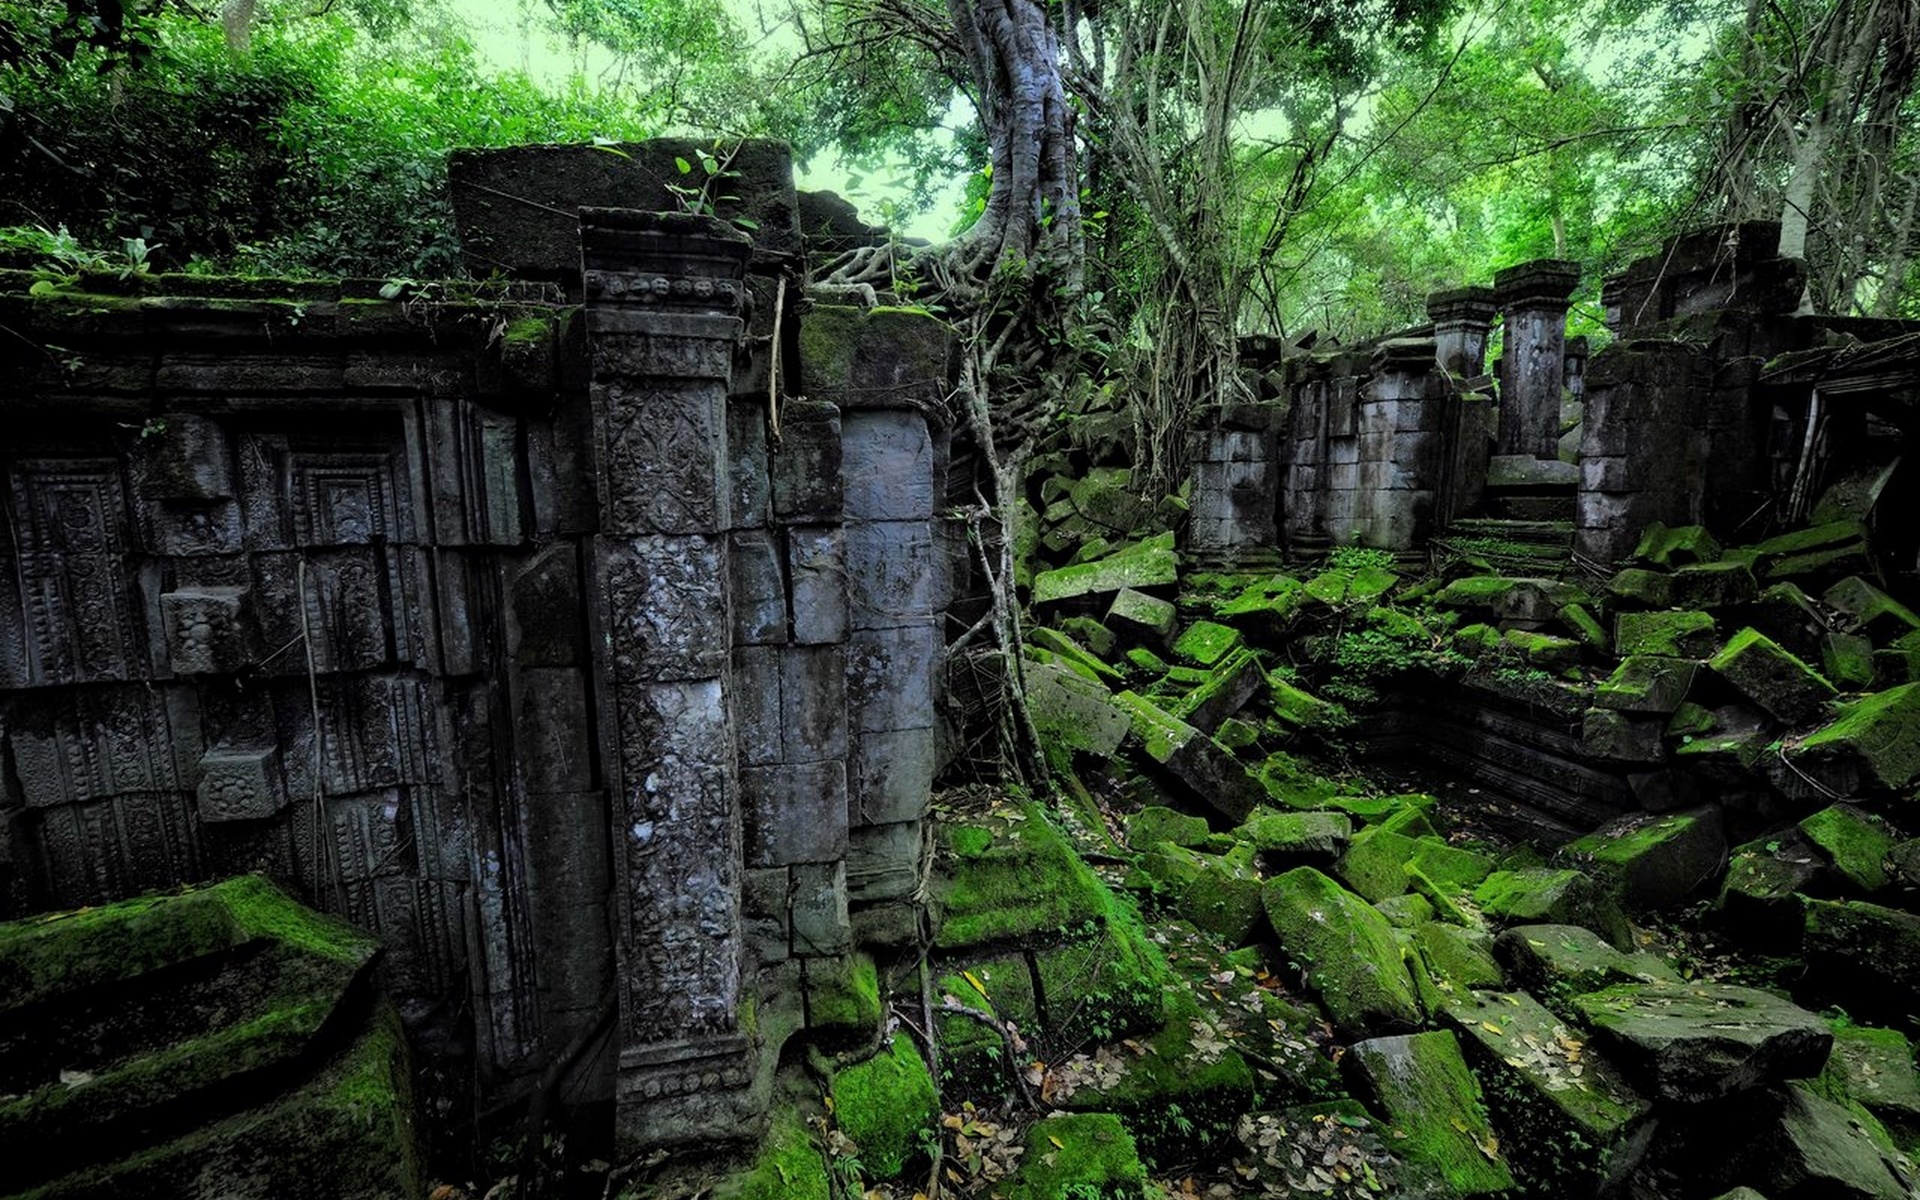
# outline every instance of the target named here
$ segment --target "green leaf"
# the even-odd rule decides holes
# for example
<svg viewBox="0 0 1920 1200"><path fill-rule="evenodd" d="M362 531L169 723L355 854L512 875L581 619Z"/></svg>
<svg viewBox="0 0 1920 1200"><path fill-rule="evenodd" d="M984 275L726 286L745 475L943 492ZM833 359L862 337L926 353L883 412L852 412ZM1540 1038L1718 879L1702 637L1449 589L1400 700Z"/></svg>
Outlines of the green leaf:
<svg viewBox="0 0 1920 1200"><path fill-rule="evenodd" d="M760 224L756 221L750 218L744 217L735 217L732 222L740 228L751 231L755 231L760 228Z"/></svg>
<svg viewBox="0 0 1920 1200"><path fill-rule="evenodd" d="M691 163L683 157L676 156L674 162L679 172L683 175L687 175L691 173L692 169Z"/></svg>

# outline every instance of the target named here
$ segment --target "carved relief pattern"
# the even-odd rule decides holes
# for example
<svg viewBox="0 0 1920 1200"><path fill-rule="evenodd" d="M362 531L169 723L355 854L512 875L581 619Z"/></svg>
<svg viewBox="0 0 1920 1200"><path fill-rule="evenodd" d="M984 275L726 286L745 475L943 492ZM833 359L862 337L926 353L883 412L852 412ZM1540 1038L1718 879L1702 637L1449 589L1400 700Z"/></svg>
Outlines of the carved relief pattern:
<svg viewBox="0 0 1920 1200"><path fill-rule="evenodd" d="M277 815L288 804L275 750L271 747L255 749L211 751L201 759L201 778L198 790L199 811L203 821L261 820Z"/></svg>
<svg viewBox="0 0 1920 1200"><path fill-rule="evenodd" d="M390 455L380 453L301 452L292 453L289 464L293 499L294 536L300 545L368 544L378 538L403 540L411 536L411 522L401 525L397 482Z"/></svg>
<svg viewBox="0 0 1920 1200"><path fill-rule="evenodd" d="M623 839L627 866L622 1021L628 1044L729 1033L735 1029L739 988L739 901L742 864L730 738L722 683L716 680L620 688L616 698L621 747Z"/></svg>
<svg viewBox="0 0 1920 1200"><path fill-rule="evenodd" d="M15 467L13 494L21 572L39 683L55 683L127 678L135 644L132 605L121 555L120 525L125 509L118 463L89 460L20 462Z"/></svg>
<svg viewBox="0 0 1920 1200"><path fill-rule="evenodd" d="M603 416L607 491L611 512L610 533L696 533L720 527L724 490L717 440L724 389L710 385L680 389L630 387L620 382L595 385L596 402Z"/></svg>
<svg viewBox="0 0 1920 1200"><path fill-rule="evenodd" d="M726 664L726 594L724 584L724 539L717 537L645 537L610 547L606 556L614 674L616 679L639 680L712 677Z"/></svg>

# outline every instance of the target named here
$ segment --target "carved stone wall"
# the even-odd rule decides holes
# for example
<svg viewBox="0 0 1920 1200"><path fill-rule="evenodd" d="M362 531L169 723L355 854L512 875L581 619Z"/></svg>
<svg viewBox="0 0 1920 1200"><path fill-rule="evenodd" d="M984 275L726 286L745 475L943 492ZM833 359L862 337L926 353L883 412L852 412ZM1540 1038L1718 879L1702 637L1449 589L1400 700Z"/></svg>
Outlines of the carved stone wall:
<svg viewBox="0 0 1920 1200"><path fill-rule="evenodd" d="M0 322L16 334L15 370L0 375L0 515L0 915L77 905L254 870L381 934L386 978L433 1064L468 1046L484 1094L507 1096L617 1008L616 1054L587 1054L575 1096L617 1099L623 1150L752 1135L783 1040L808 1024L809 989L844 979L857 953L917 936L924 812L940 753L934 715L948 554L943 514L948 331L921 311L807 308L790 228L748 239L717 221L596 208L568 218L567 196L541 196L546 222L568 221L583 266L553 283L435 287L383 298L377 286L170 279L32 295L30 277L0 274ZM792 214L790 179L784 195L750 197L752 212Z"/></svg>

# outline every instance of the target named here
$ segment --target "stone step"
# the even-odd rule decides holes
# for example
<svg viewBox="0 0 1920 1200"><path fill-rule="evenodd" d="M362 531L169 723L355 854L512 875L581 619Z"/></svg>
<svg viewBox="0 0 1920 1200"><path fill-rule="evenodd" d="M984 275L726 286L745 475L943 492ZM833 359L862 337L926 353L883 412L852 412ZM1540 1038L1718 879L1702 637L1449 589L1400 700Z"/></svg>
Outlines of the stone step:
<svg viewBox="0 0 1920 1200"><path fill-rule="evenodd" d="M1453 521L1443 535L1447 539L1499 540L1515 544L1548 547L1564 550L1571 547L1575 528L1571 520L1525 520L1494 518L1467 518Z"/></svg>
<svg viewBox="0 0 1920 1200"><path fill-rule="evenodd" d="M1484 507L1490 518L1539 522L1571 521L1576 514L1576 497L1570 493L1563 495L1526 494L1490 494L1485 498Z"/></svg>

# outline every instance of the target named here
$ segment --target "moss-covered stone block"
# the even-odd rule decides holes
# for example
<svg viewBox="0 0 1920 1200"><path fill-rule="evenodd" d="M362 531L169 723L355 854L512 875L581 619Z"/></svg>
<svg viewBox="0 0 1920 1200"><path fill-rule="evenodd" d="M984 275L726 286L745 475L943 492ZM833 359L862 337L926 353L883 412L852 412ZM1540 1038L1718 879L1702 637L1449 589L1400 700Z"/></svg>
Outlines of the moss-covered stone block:
<svg viewBox="0 0 1920 1200"><path fill-rule="evenodd" d="M1242 844L1226 855L1211 855L1163 843L1140 858L1140 868L1183 919L1237 947L1251 939L1261 920L1261 881L1253 866L1253 847Z"/></svg>
<svg viewBox="0 0 1920 1200"><path fill-rule="evenodd" d="M1328 811L1282 812L1263 807L1255 810L1233 833L1236 838L1248 844L1270 863L1289 866L1329 863L1339 857L1353 835L1353 819L1345 813Z"/></svg>
<svg viewBox="0 0 1920 1200"><path fill-rule="evenodd" d="M880 1028L884 1013L877 968L872 957L864 952L838 957L808 959L805 965L805 990L808 1027L817 1034L852 1040L867 1040Z"/></svg>
<svg viewBox="0 0 1920 1200"><path fill-rule="evenodd" d="M1044 755L1058 773L1071 773L1073 755L1078 752L1108 759L1118 750L1132 727L1129 715L1115 703L1107 686L1061 664L1034 662L1025 672L1027 705Z"/></svg>
<svg viewBox="0 0 1920 1200"><path fill-rule="evenodd" d="M1350 1048L1350 1058L1387 1119L1387 1143L1397 1153L1437 1170L1454 1194L1461 1196L1492 1195L1515 1186L1489 1121L1480 1087L1466 1063L1453 1033L1441 1031L1360 1041Z"/></svg>
<svg viewBox="0 0 1920 1200"><path fill-rule="evenodd" d="M1845 1020L1830 1020L1835 1045L1817 1084L1821 1092L1837 1102L1858 1102L1887 1126L1899 1145L1912 1147L1920 1138L1920 1073L1916 1073L1913 1045L1905 1034L1895 1029L1857 1025Z"/></svg>
<svg viewBox="0 0 1920 1200"><path fill-rule="evenodd" d="M1493 953L1493 940L1485 931L1436 922L1414 927L1414 942L1429 973L1447 995L1461 995L1473 989L1501 987L1505 980L1505 975Z"/></svg>
<svg viewBox="0 0 1920 1200"><path fill-rule="evenodd" d="M1040 1040L1042 1050L1056 1060L1081 1049L1154 1029L1161 1023L1169 970L1163 956L1143 934L1136 920L1117 920L1100 929L1054 947L1032 953L1043 1010L1044 1033Z"/></svg>
<svg viewBox="0 0 1920 1200"><path fill-rule="evenodd" d="M1640 654L1635 654L1622 660L1611 675L1596 688L1595 701L1599 706L1629 712L1671 716L1685 700L1693 684L1697 664L1687 659Z"/></svg>
<svg viewBox="0 0 1920 1200"><path fill-rule="evenodd" d="M1107 613L1106 622L1111 629L1136 637L1148 637L1161 641L1171 636L1177 620L1177 608L1172 602L1129 588L1123 588L1116 593Z"/></svg>
<svg viewBox="0 0 1920 1200"><path fill-rule="evenodd" d="M303 1200L344 1193L391 1197L418 1195L421 1178L405 1040L392 1006L372 993L367 971L378 946L370 935L303 907L261 876L247 876L206 887L0 924L0 1013L11 1031L0 1043L11 1094L0 1098L0 1144L34 1149L8 1158L8 1184L48 1196L166 1195L259 1188Z"/></svg>
<svg viewBox="0 0 1920 1200"><path fill-rule="evenodd" d="M1608 591L1619 600L1649 608L1664 609L1672 604L1672 577L1664 572L1640 568L1627 568L1615 574L1608 584Z"/></svg>
<svg viewBox="0 0 1920 1200"><path fill-rule="evenodd" d="M1837 874L1859 892L1870 893L1883 889L1888 883L1885 861L1896 841L1894 832L1883 819L1850 804L1835 804L1799 821L1798 828L1826 857Z"/></svg>
<svg viewBox="0 0 1920 1200"><path fill-rule="evenodd" d="M1552 1009L1565 1010L1572 997L1621 983L1679 981L1677 973L1656 955L1637 951L1629 953L1616 948L1594 932L1579 926L1540 924L1508 927L1495 941L1494 952L1508 967L1515 982L1544 1000Z"/></svg>
<svg viewBox="0 0 1920 1200"><path fill-rule="evenodd" d="M1841 901L1805 899L1802 950L1810 970L1810 981L1822 995L1847 998L1849 1011L1905 1020L1911 1007L1910 996L1920 984L1920 915L1864 901Z"/></svg>
<svg viewBox="0 0 1920 1200"><path fill-rule="evenodd" d="M1031 645L1050 652L1058 662L1094 682L1116 686L1122 681L1122 675L1087 647L1080 644L1061 630L1042 626L1028 632Z"/></svg>
<svg viewBox="0 0 1920 1200"><path fill-rule="evenodd" d="M1395 929L1413 930L1436 919L1434 907L1427 897L1410 892L1374 902L1373 906Z"/></svg>
<svg viewBox="0 0 1920 1200"><path fill-rule="evenodd" d="M1170 708L1171 714L1207 733L1215 733L1229 717L1240 711L1267 686L1266 674L1256 653L1243 647L1231 652L1213 666L1204 679Z"/></svg>
<svg viewBox="0 0 1920 1200"><path fill-rule="evenodd" d="M1358 568L1340 568L1324 572L1307 581L1302 588L1299 599L1303 605L1336 608L1372 606L1399 584L1399 577L1392 572L1377 566L1365 566Z"/></svg>
<svg viewBox="0 0 1920 1200"><path fill-rule="evenodd" d="M1776 1081L1808 1077L1821 1071L1832 1045L1832 1035L1820 1018L1784 999L1756 989L1723 984L1659 982L1615 985L1572 1001L1601 1048L1648 1097L1690 1104L1716 1099Z"/></svg>
<svg viewBox="0 0 1920 1200"><path fill-rule="evenodd" d="M1059 602L1085 596L1103 595L1123 590L1173 586L1178 580L1179 559L1169 536L1149 539L1100 560L1038 573L1033 582L1033 600L1036 605Z"/></svg>
<svg viewBox="0 0 1920 1200"><path fill-rule="evenodd" d="M1581 643L1596 654L1607 654L1612 650L1612 644L1606 628L1587 604L1570 604L1559 609L1559 618Z"/></svg>
<svg viewBox="0 0 1920 1200"><path fill-rule="evenodd" d="M1581 726L1581 745L1583 752L1595 758L1624 763L1659 763L1666 759L1664 740L1665 720L1657 714L1636 714L1603 707L1586 709Z"/></svg>
<svg viewBox="0 0 1920 1200"><path fill-rule="evenodd" d="M1361 898L1314 868L1301 866L1268 882L1263 897L1268 916L1284 950L1304 967L1310 982L1338 1026L1357 1032L1418 1026L1423 1016L1397 942L1384 918Z"/></svg>
<svg viewBox="0 0 1920 1200"><path fill-rule="evenodd" d="M1791 724L1802 723L1823 713L1825 704L1837 695L1836 689L1812 667L1758 631L1748 626L1732 637L1707 665L1741 694L1779 720Z"/></svg>
<svg viewBox="0 0 1920 1200"><path fill-rule="evenodd" d="M1209 621L1197 621L1182 632L1172 647L1175 653L1201 666L1212 667L1242 645L1242 634L1232 627Z"/></svg>
<svg viewBox="0 0 1920 1200"><path fill-rule="evenodd" d="M1700 659L1711 655L1719 644L1715 619L1708 613L1697 611L1655 611L1651 612L1623 612L1616 615L1614 642L1616 652L1624 656L1655 655L1673 658Z"/></svg>
<svg viewBox="0 0 1920 1200"><path fill-rule="evenodd" d="M1787 756L1793 766L1834 794L1852 796L1876 792L1901 792L1920 782L1920 684L1907 684L1840 705L1838 718L1787 747Z"/></svg>
<svg viewBox="0 0 1920 1200"><path fill-rule="evenodd" d="M1144 1200L1148 1179L1131 1135L1118 1117L1108 1113L1057 1114L1030 1127L1026 1148L1017 1170L1004 1185L1006 1200L1062 1200L1067 1197L1085 1197L1089 1200Z"/></svg>
<svg viewBox="0 0 1920 1200"><path fill-rule="evenodd" d="M1673 572L1670 585L1671 604L1677 607L1689 609L1715 609L1750 603L1758 597L1759 589L1758 582L1749 566L1736 560L1686 565Z"/></svg>
<svg viewBox="0 0 1920 1200"><path fill-rule="evenodd" d="M1633 554L1634 558L1664 568L1673 568L1699 563L1710 563L1719 559L1723 553L1720 544L1704 527L1697 525L1670 527L1656 521L1646 528Z"/></svg>
<svg viewBox="0 0 1920 1200"><path fill-rule="evenodd" d="M1482 1082L1491 1113L1506 1135L1505 1148L1522 1175L1548 1196L1612 1195L1643 1161L1655 1126L1649 1119L1651 1105L1606 1060L1588 1046L1584 1034L1525 993L1484 992L1456 997L1443 1010L1443 1019L1461 1038Z"/></svg>
<svg viewBox="0 0 1920 1200"><path fill-rule="evenodd" d="M1843 691L1859 691L1871 687L1875 679L1874 644L1865 635L1829 632L1820 639L1820 660L1823 672L1830 681Z"/></svg>
<svg viewBox="0 0 1920 1200"><path fill-rule="evenodd" d="M1179 719L1149 699L1129 690L1119 693L1115 701L1129 713L1133 739L1143 753L1175 780L1192 799L1208 806L1235 823L1244 819L1263 798L1264 788L1233 755L1232 751L1196 727Z"/></svg>
<svg viewBox="0 0 1920 1200"><path fill-rule="evenodd" d="M1646 911L1669 906L1716 882L1726 851L1723 820L1717 805L1660 816L1637 815L1619 820L1562 848L1561 855L1595 876L1610 883L1628 906Z"/></svg>
<svg viewBox="0 0 1920 1200"><path fill-rule="evenodd" d="M1206 819L1164 806L1152 805L1128 816L1125 825L1128 843L1137 851L1147 851L1160 842L1167 842L1177 846L1196 848L1207 845L1212 835Z"/></svg>
<svg viewBox="0 0 1920 1200"><path fill-rule="evenodd" d="M1889 642L1920 629L1920 616L1863 578L1852 576L1833 585L1822 597L1826 604L1841 614L1844 629L1863 633L1880 643Z"/></svg>
<svg viewBox="0 0 1920 1200"><path fill-rule="evenodd" d="M1451 845L1429 832L1416 835L1400 832L1392 820L1361 830L1353 838L1339 864L1340 877L1367 899L1377 901L1412 888L1411 873L1417 870L1444 892L1459 892L1473 887L1493 871L1493 859L1476 851Z"/></svg>
<svg viewBox="0 0 1920 1200"><path fill-rule="evenodd" d="M1010 1072L1025 1065L1008 1061L1009 1050L997 1029L967 1012L943 1011L936 1016L935 1031L938 1040L942 1095L952 1104L965 1099L987 1099L1008 1094L1013 1090ZM971 961L965 966L952 968L935 979L935 990L942 1001L950 997L958 1006L1030 1034L1042 1028L1042 1020L1030 970L1023 955Z"/></svg>
<svg viewBox="0 0 1920 1200"><path fill-rule="evenodd" d="M1341 793L1340 785L1317 773L1299 759L1282 751L1276 751L1262 760L1254 774L1267 799L1289 808L1307 810L1325 809Z"/></svg>
<svg viewBox="0 0 1920 1200"><path fill-rule="evenodd" d="M1268 674L1269 691L1268 700L1275 717L1288 726L1311 731L1326 731L1345 725L1349 716L1342 706L1315 696L1282 677L1277 671Z"/></svg>
<svg viewBox="0 0 1920 1200"><path fill-rule="evenodd" d="M1531 666L1549 670L1559 670L1577 665L1583 657L1583 645L1580 640L1547 633L1516 629L1505 631L1502 641Z"/></svg>
<svg viewBox="0 0 1920 1200"><path fill-rule="evenodd" d="M1733 850L1714 910L1720 925L1741 944L1766 953L1792 953L1798 950L1803 930L1800 894L1818 891L1831 870L1824 855L1796 828L1775 836L1747 843Z"/></svg>
<svg viewBox="0 0 1920 1200"><path fill-rule="evenodd" d="M1472 898L1488 917L1505 925L1530 924L1577 925L1596 931L1617 949L1632 950L1632 929L1607 888L1577 869L1531 867L1496 871L1476 888Z"/></svg>
<svg viewBox="0 0 1920 1200"><path fill-rule="evenodd" d="M933 1080L917 1047L906 1033L898 1032L874 1057L833 1074L829 1090L834 1118L841 1132L856 1144L858 1157L871 1177L882 1180L894 1178L922 1151L922 1134L935 1128L939 1115Z"/></svg>
<svg viewBox="0 0 1920 1200"><path fill-rule="evenodd" d="M999 943L1021 943L1060 936L1061 931L1106 921L1112 905L1109 893L1053 826L1039 805L1026 805L1004 813L940 827L946 851L939 859L935 898L940 920L935 945L949 951Z"/></svg>

